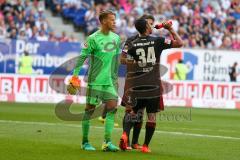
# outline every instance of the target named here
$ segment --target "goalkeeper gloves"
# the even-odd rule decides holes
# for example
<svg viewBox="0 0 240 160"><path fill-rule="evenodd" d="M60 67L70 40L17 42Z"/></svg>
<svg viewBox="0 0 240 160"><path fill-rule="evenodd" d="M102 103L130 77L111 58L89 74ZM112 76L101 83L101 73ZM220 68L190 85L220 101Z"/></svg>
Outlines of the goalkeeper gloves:
<svg viewBox="0 0 240 160"><path fill-rule="evenodd" d="M72 77L69 81L69 85L67 86L67 90L69 94L74 95L78 92L77 91L81 90L80 89L81 82L77 76L72 76Z"/></svg>

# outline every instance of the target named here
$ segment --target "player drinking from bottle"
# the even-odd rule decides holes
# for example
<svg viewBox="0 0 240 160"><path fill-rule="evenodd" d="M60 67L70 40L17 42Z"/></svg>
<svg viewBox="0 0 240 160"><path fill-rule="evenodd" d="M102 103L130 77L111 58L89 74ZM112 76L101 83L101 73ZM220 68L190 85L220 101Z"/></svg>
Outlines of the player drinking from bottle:
<svg viewBox="0 0 240 160"><path fill-rule="evenodd" d="M136 114L132 112L132 107L126 104L125 102L126 102L128 97L124 94L122 98L122 100L121 105L125 107L125 114L122 122L123 124L123 134L120 140L119 146L122 150L141 149L141 147L143 146L139 145L138 140L142 126L143 121L144 109L144 108L138 110L137 114ZM125 43L123 49L121 56L121 63L127 65L132 65L133 61L132 57L131 56L127 54L127 50L130 43L139 37L139 34L136 35L128 38ZM145 14L139 18L146 19L149 24L149 25L153 26L155 20L153 16L148 14ZM130 142L129 138L130 132L133 127L132 141ZM125 81L124 93L126 93L127 86L127 84L128 86L126 78Z"/></svg>
<svg viewBox="0 0 240 160"><path fill-rule="evenodd" d="M146 106L147 117L145 138L144 143L142 148L142 152L151 152L148 146L154 133L156 124L156 114L159 110L161 93L162 93L159 79L160 77L160 72L159 68L160 56L164 49L181 47L184 44L178 34L174 31L171 22L164 22L163 27L169 31L173 38L173 41L162 37L153 37L149 35L152 33L152 26L148 23L146 19L140 18L135 21L135 26L138 32L139 32L139 36L128 44L127 54L131 56L136 63L131 66L128 71L127 78L129 82L126 95L127 99L130 103L129 105L133 107L132 109L135 114L141 109ZM136 101L132 104L131 101ZM124 143L128 143L125 140Z"/></svg>

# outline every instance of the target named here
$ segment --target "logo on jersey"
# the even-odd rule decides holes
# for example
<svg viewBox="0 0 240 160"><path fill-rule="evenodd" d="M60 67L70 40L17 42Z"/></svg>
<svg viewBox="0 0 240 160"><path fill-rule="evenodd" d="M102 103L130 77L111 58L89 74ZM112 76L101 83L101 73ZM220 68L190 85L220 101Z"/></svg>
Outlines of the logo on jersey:
<svg viewBox="0 0 240 160"><path fill-rule="evenodd" d="M117 49L117 45L116 41L113 40L112 42L109 42L104 45L104 47L103 51L106 52L112 52Z"/></svg>
<svg viewBox="0 0 240 160"><path fill-rule="evenodd" d="M188 52L179 51L175 51L173 52L167 56L167 63L169 64L170 68L170 79L172 79L174 78L175 70L175 66L181 58L183 60L184 64L188 65L190 68L186 78L188 79L186 80L193 80L194 78L194 69L195 67L198 63L198 57L192 53Z"/></svg>
<svg viewBox="0 0 240 160"><path fill-rule="evenodd" d="M89 47L88 46L87 42L83 43L82 43L81 47L84 49Z"/></svg>

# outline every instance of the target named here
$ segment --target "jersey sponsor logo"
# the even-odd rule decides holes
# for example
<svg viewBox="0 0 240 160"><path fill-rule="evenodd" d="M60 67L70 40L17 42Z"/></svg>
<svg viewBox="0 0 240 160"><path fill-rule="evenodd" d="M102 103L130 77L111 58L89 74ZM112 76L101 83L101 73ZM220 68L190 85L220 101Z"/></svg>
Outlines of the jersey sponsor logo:
<svg viewBox="0 0 240 160"><path fill-rule="evenodd" d="M109 42L104 45L104 47L103 51L106 52L111 52L117 49L118 46L117 45L116 41L113 40L112 42Z"/></svg>
<svg viewBox="0 0 240 160"><path fill-rule="evenodd" d="M194 78L194 69L195 67L198 63L198 57L192 53L189 52L175 51L171 53L167 56L167 63L169 64L170 68L170 77L168 78L173 79L174 77L175 71L175 67L178 62L178 60L182 59L185 65L186 63L190 68L186 78L188 80L193 80Z"/></svg>
<svg viewBox="0 0 240 160"><path fill-rule="evenodd" d="M81 47L84 49L89 47L88 46L87 42L83 42L85 43L82 43Z"/></svg>

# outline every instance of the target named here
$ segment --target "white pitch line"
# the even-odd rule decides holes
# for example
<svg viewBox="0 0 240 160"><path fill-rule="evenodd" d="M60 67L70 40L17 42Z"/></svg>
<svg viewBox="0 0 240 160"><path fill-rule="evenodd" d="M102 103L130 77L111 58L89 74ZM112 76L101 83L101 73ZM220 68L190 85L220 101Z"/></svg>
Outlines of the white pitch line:
<svg viewBox="0 0 240 160"><path fill-rule="evenodd" d="M185 136L199 137L210 138L228 139L235 140L240 140L240 137L223 136L217 135L198 134L194 133L178 132L166 131L162 131L156 130L155 133L168 134L172 135ZM52 126L60 126L69 127L80 128L81 126L82 125L72 124L57 123L39 122L32 122L20 121L4 120L0 120L0 123L5 123L18 124L31 125L35 125ZM103 129L105 127L91 126L93 128L99 129ZM122 130L122 128L115 128L115 130Z"/></svg>
<svg viewBox="0 0 240 160"><path fill-rule="evenodd" d="M234 133L238 133L239 135L240 132L239 131L227 130L217 129L219 130L211 129L207 129L193 128L182 128L182 127L179 129L183 130L198 131L215 131L219 132ZM163 129L177 129L179 128L169 127L160 127Z"/></svg>

